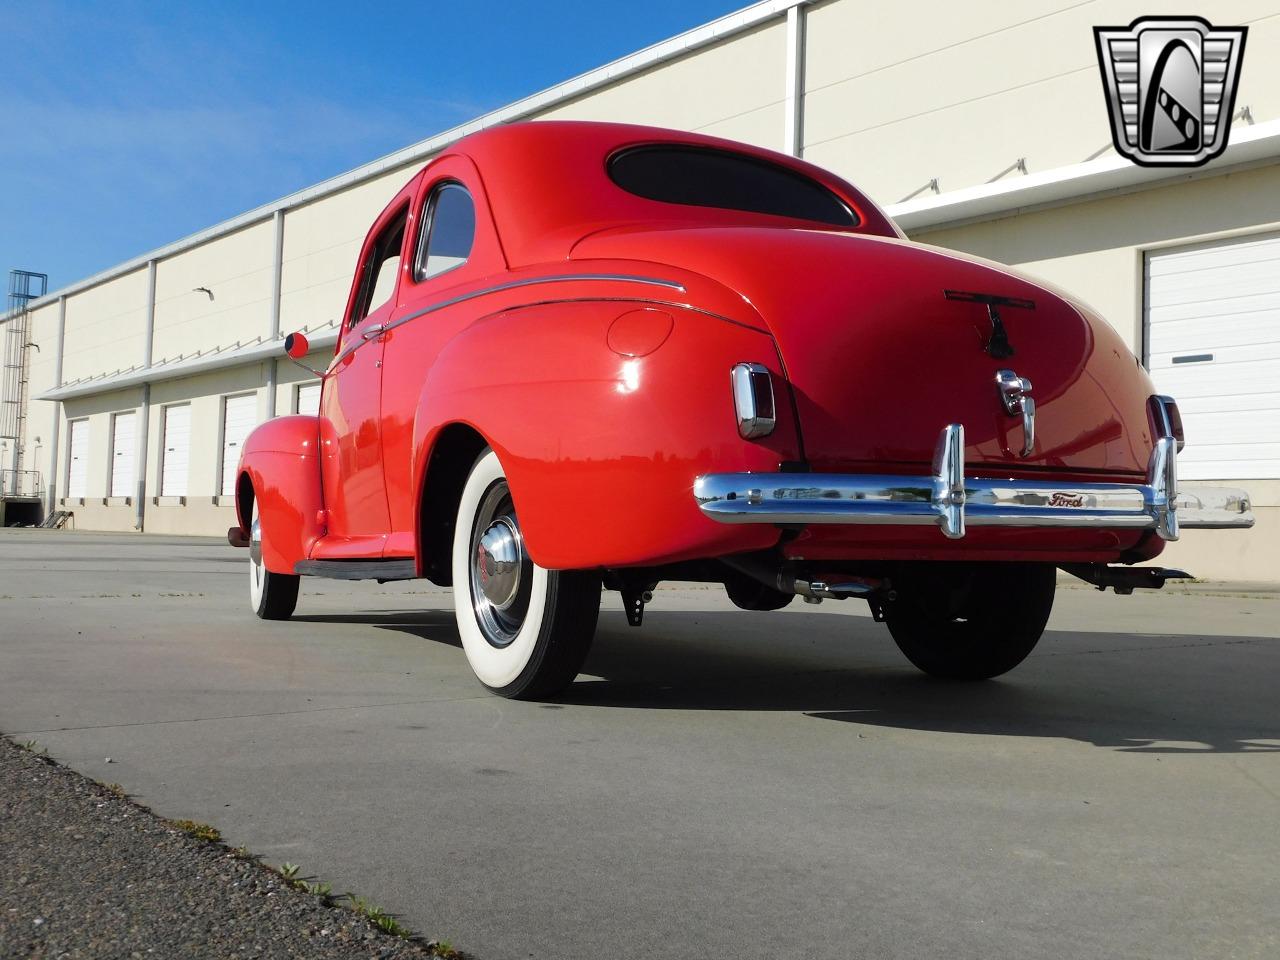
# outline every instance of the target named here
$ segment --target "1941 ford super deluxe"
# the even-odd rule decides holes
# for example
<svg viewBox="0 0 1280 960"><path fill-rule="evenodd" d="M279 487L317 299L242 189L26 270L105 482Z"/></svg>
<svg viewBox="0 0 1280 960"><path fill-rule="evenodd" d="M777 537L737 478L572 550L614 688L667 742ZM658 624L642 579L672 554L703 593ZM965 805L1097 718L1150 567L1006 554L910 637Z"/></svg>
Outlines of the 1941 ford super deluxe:
<svg viewBox="0 0 1280 960"><path fill-rule="evenodd" d="M1253 520L1244 491L1219 489L1178 496L1175 458L1184 441L1176 403L1160 395L1122 339L1084 304L991 263L910 242L863 193L823 169L785 155L689 133L615 124L536 122L494 128L463 139L413 177L376 220L364 243L317 416L284 416L257 427L243 448L231 542L250 548L250 602L260 618L291 617L302 575L384 580L421 578L452 587L463 648L480 682L506 697L547 697L576 677L595 631L602 589L620 591L629 621L638 625L655 584L667 578L722 583L736 606L776 610L794 599L864 598L914 665L935 676L978 680L1010 670L1034 648L1050 614L1058 567L1102 588L1157 587L1182 572L1129 565L1154 559L1183 526L1248 527ZM309 345L296 333L285 342L290 357L305 358Z"/></svg>

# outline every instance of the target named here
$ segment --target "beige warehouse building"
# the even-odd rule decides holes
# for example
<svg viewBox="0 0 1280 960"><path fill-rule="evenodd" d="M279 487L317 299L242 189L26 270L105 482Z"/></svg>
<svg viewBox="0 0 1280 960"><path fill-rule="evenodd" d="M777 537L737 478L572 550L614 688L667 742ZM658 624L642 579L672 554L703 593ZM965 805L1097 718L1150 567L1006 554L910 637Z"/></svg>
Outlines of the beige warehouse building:
<svg viewBox="0 0 1280 960"><path fill-rule="evenodd" d="M316 348L312 366L326 365L363 236L375 215L417 168L456 139L488 125L530 119L608 119L696 130L800 155L856 183L880 203L912 238L1005 262L1080 295L1111 321L1151 371L1160 389L1180 399L1190 440L1180 463L1185 488L1206 480L1249 488L1258 523L1251 532L1190 532L1162 558L1210 578L1255 579L1280 577L1280 1L1222 0L1204 11L1216 24L1249 26L1230 145L1221 157L1199 169L1143 168L1114 154L1091 29L1165 11L1121 0L874 4L851 0L766 0L358 168L33 301L28 315L27 404L13 466L40 471L46 510L72 510L77 529L222 534L233 522L231 473L247 431L270 416L315 408L319 389L308 373L277 359L283 332L305 330Z"/></svg>

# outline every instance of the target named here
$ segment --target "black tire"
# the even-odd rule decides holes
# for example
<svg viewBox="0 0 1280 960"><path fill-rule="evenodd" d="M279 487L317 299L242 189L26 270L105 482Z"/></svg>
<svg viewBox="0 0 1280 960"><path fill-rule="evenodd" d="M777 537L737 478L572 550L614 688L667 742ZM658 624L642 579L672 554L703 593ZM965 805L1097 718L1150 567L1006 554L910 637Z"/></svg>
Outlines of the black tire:
<svg viewBox="0 0 1280 960"><path fill-rule="evenodd" d="M294 575L282 575L265 571L265 582L261 601L255 610L257 617L267 620L287 620L291 618L296 608L301 577Z"/></svg>
<svg viewBox="0 0 1280 960"><path fill-rule="evenodd" d="M249 604L258 618L268 620L287 620L293 615L297 603L300 581L300 576L274 573L266 569L263 563L261 549L262 533L256 499L252 507L249 558Z"/></svg>
<svg viewBox="0 0 1280 960"><path fill-rule="evenodd" d="M951 680L972 681L988 679L1005 673L1020 664L1038 643L1050 615L1056 588L1056 569L1053 565L1033 563L1019 564L1002 563L962 564L939 563L910 565L892 579L897 598L884 606L885 620L898 647L914 666L930 676Z"/></svg>
<svg viewBox="0 0 1280 960"><path fill-rule="evenodd" d="M477 679L490 691L506 698L535 700L550 697L564 690L575 679L588 653L596 630L601 593L601 577L593 571L549 571L534 564L525 551L519 523L500 462L492 450L486 450L473 465L459 502L452 559L455 612L464 650ZM497 541L486 541L486 534L496 530ZM494 549L481 551L482 539ZM495 562L500 554L511 559Z"/></svg>

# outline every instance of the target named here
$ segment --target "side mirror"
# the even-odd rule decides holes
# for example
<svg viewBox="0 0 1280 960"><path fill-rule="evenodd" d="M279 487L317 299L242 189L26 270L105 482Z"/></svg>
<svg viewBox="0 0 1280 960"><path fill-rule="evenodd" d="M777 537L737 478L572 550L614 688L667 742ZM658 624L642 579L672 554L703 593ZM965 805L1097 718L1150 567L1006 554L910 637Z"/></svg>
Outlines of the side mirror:
<svg viewBox="0 0 1280 960"><path fill-rule="evenodd" d="M286 336L284 343L284 349L287 356L294 360L301 360L307 356L310 351L309 341L302 332L294 332Z"/></svg>
<svg viewBox="0 0 1280 960"><path fill-rule="evenodd" d="M313 368L302 361L310 352L310 345L306 336L301 331L288 334L284 341L284 350L287 357L296 365L320 378L325 378L325 372Z"/></svg>

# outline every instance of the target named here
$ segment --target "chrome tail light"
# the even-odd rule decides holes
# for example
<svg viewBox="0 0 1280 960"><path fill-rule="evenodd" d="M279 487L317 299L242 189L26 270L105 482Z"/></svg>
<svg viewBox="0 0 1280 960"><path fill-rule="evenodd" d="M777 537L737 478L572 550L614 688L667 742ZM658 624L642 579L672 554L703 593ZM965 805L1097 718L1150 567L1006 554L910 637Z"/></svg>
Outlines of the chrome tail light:
<svg viewBox="0 0 1280 960"><path fill-rule="evenodd" d="M1186 444L1182 419L1176 401L1169 396L1154 395L1148 399L1148 412L1154 434L1157 439L1164 437L1173 437L1176 441L1177 451L1181 452Z"/></svg>
<svg viewBox="0 0 1280 960"><path fill-rule="evenodd" d="M732 368L731 380L739 434L746 439L755 439L772 433L776 424L775 400L771 376L768 369L763 365L754 363L738 363Z"/></svg>

